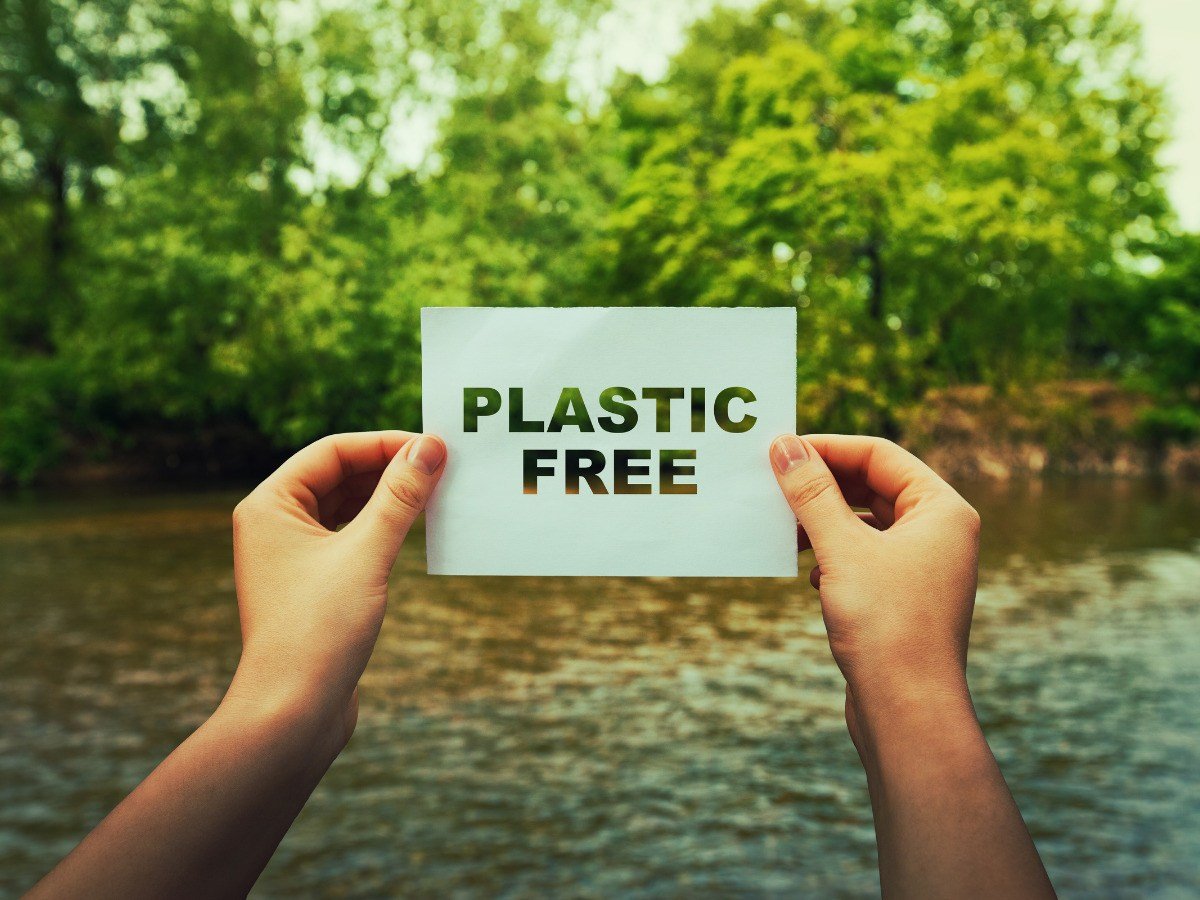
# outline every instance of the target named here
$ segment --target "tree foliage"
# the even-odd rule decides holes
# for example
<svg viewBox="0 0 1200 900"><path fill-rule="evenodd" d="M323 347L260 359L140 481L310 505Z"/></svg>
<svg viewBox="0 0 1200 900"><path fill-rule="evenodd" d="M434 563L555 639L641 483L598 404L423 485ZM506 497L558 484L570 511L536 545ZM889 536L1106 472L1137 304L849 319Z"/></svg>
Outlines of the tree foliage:
<svg viewBox="0 0 1200 900"><path fill-rule="evenodd" d="M1087 14L1064 0L771 0L753 10L717 8L695 23L661 82L620 74L599 103L569 79L570 63L609 6L584 0L355 0L320 6L224 0L2 0L0 33L0 473L29 478L62 452L119 453L142 435L237 428L266 446L289 447L331 430L417 423L419 406L419 308L424 305L796 305L802 327L797 367L805 426L892 430L896 411L935 386L978 381L1005 389L1068 372L1118 372L1153 385L1176 424L1195 403L1195 240L1175 234L1156 159L1165 136L1159 91L1137 75L1137 30L1111 3Z"/></svg>
<svg viewBox="0 0 1200 900"><path fill-rule="evenodd" d="M1118 62L1132 40L1127 26L1109 8L1090 18L1053 3L849 3L836 14L827 7L780 0L749 14L722 11L699 26L664 84L632 86L615 101L642 135L633 145L633 168L613 220L613 282L630 303L798 304L803 311L800 375L816 404L811 414L842 427L886 427L891 404L939 384L966 381L1008 385L1063 368L1062 349L1096 340L1093 277L1110 273L1134 242L1158 239L1167 209L1158 181L1156 152L1162 137L1158 93ZM641 126L649 107L659 112Z"/></svg>

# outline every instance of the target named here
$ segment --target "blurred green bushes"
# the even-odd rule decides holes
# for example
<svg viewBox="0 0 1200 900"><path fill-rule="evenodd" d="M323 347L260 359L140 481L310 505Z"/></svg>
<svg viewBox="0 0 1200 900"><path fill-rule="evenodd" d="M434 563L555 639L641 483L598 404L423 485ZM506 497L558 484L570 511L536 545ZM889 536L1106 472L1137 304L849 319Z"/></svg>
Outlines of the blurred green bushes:
<svg viewBox="0 0 1200 900"><path fill-rule="evenodd" d="M1147 311L1145 322L1145 360L1135 368L1131 381L1154 395L1157 404L1142 416L1142 431L1157 445L1200 437L1200 240L1192 237L1168 242L1162 249L1165 265L1163 273L1139 286L1145 294L1140 303Z"/></svg>
<svg viewBox="0 0 1200 900"><path fill-rule="evenodd" d="M772 0L753 10L712 9L698 19L661 82L621 74L602 92L574 75L623 7L583 1L367 0L330 5L130 0L37 0L0 6L0 474L27 481L62 456L125 453L139 434L196 434L234 426L285 449L329 431L418 424L421 305L796 305L801 316L797 367L803 427L897 433L905 414L933 388L981 383L1005 392L1047 379L1097 375L1123 379L1158 398L1141 429L1156 442L1200 432L1200 241L1179 233L1163 192L1156 152L1166 137L1160 91L1137 75L1137 28L1108 3L1088 14L1054 0L858 0L842 4Z"/></svg>

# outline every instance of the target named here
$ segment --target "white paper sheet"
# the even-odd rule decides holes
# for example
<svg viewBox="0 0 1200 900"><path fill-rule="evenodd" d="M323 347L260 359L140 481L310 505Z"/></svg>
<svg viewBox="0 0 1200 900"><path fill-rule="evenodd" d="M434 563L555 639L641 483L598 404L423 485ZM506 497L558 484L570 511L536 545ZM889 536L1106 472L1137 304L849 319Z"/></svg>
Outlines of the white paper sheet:
<svg viewBox="0 0 1200 900"><path fill-rule="evenodd" d="M796 310L788 308L575 308L571 309L425 308L422 313L424 431L442 436L450 451L444 476L427 509L427 561L430 574L499 575L793 576L797 575L796 524L771 471L767 450L775 437L795 430ZM525 421L550 423L564 388L577 388L594 431L582 431L577 403L567 404L573 419L558 432L513 432L509 418L513 388L521 389ZM582 449L603 453L602 494L592 493L586 479L573 479L579 493L567 493L566 453ZM649 452L648 474L631 474L627 482L652 486L649 494L615 493L618 450ZM636 427L625 433L609 433L599 420L617 428L631 420L601 407L601 392L615 386L635 391ZM752 403L727 394L726 422L736 429L747 412L757 419L742 433L724 430L714 417L714 402L730 386L750 389ZM554 450L553 474L534 478L537 493L525 492L525 452ZM657 399L642 397L643 388L684 388L683 400L666 400L670 431L658 432ZM694 475L675 473L665 486L660 477L660 450L695 451L695 460L678 459L675 466L694 466ZM704 388L703 431L693 431L692 388ZM482 389L469 395L466 408L479 408L475 431L470 431L463 391ZM661 493L673 485L696 484L695 493Z"/></svg>

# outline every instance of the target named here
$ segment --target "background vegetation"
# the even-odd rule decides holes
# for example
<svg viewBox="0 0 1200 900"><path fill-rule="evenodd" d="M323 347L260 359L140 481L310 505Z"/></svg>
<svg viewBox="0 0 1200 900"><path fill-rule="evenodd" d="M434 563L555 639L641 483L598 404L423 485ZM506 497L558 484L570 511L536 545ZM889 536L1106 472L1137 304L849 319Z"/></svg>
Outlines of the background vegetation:
<svg viewBox="0 0 1200 900"><path fill-rule="evenodd" d="M349 0L325 3L213 0L1 0L0 5L0 474L25 481L59 462L151 454L234 463L336 431L418 423L421 305L797 305L802 329L797 368L805 426L896 434L926 396L959 385L984 385L1000 397L1065 378L1112 378L1150 398L1137 424L1146 441L1188 439L1200 431L1200 240L1180 232L1162 187L1157 151L1168 136L1160 89L1138 75L1138 31L1111 3L1087 14L1061 0L772 0L754 9L710 9L697 19L662 81L622 75L601 86L573 77L610 5L579 0ZM414 124L437 122L431 143Z"/></svg>

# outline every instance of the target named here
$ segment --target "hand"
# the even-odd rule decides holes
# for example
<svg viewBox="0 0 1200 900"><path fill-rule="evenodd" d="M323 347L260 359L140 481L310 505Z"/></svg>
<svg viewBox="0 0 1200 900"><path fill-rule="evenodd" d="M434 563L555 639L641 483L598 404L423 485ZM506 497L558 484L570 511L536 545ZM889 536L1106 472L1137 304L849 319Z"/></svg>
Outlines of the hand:
<svg viewBox="0 0 1200 900"><path fill-rule="evenodd" d="M856 743L860 745L862 712L884 710L913 701L947 701L960 707L967 698L965 671L967 646L977 579L979 516L952 488L912 454L881 438L813 434L804 439L790 435L779 438L771 448L772 465L799 524L801 549L813 548L817 563L809 578L819 591L831 649L848 685L847 719ZM870 513L856 514L850 505L870 508Z"/></svg>
<svg viewBox="0 0 1200 900"><path fill-rule="evenodd" d="M357 716L357 684L375 644L384 613L388 575L400 547L442 473L447 449L438 438L391 431L329 436L298 452L239 504L233 515L235 576L244 648L234 680L219 708L96 827L32 892L30 896L197 897L245 896L324 773L348 740Z"/></svg>
<svg viewBox="0 0 1200 900"><path fill-rule="evenodd" d="M388 576L401 545L443 471L446 450L439 438L394 431L332 435L303 448L238 504L233 516L235 577L244 649L227 702L296 709L327 726L328 750L335 756L348 739L357 718L357 685L376 642L386 605Z"/></svg>
<svg viewBox="0 0 1200 900"><path fill-rule="evenodd" d="M813 548L817 563L809 578L819 591L831 649L847 681L846 714L848 727L865 769L877 836L883 897L1054 897L1053 888L974 714L966 679L966 654L977 579L979 516L959 495L918 459L890 442L877 438L831 435L787 436L775 440L770 455L781 486L798 520L800 549ZM850 505L869 508L869 513L855 513Z"/></svg>

